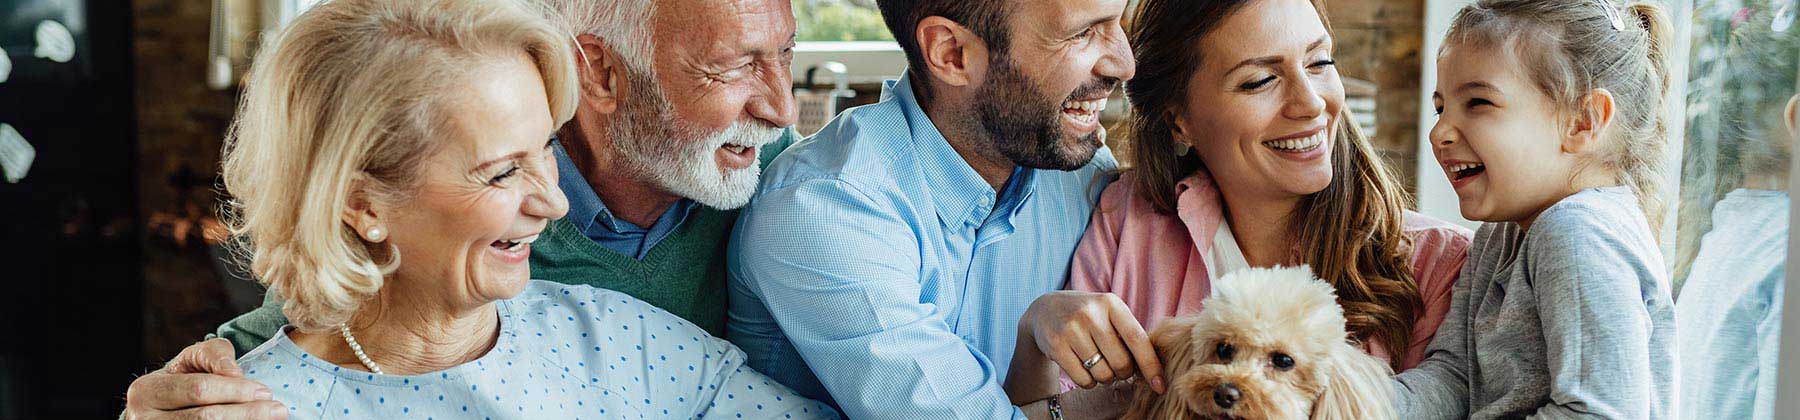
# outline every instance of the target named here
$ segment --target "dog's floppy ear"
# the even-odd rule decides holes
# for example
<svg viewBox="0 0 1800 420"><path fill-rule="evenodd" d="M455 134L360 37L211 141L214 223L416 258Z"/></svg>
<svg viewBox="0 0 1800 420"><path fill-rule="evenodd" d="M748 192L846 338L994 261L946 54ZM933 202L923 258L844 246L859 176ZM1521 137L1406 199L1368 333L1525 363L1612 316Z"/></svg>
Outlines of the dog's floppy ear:
<svg viewBox="0 0 1800 420"><path fill-rule="evenodd" d="M1164 369L1163 376L1169 388L1169 394L1159 394L1146 384L1141 383L1136 387L1126 412L1120 419L1181 419L1195 417L1186 408L1181 395L1174 389L1176 378L1196 364L1192 354L1193 327L1197 321L1196 317L1189 316L1169 319L1162 322L1152 332L1151 341Z"/></svg>
<svg viewBox="0 0 1800 420"><path fill-rule="evenodd" d="M1367 354L1349 342L1340 342L1334 346L1327 368L1327 386L1314 405L1311 419L1342 420L1370 419L1377 420L1391 420L1396 419L1394 386L1391 369L1380 360Z"/></svg>

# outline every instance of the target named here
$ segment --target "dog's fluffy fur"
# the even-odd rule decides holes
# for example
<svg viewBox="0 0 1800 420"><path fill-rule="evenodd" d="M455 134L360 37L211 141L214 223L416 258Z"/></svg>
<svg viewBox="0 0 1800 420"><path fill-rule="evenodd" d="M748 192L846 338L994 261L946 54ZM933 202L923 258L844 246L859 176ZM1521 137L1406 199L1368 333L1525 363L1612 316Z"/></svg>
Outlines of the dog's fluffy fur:
<svg viewBox="0 0 1800 420"><path fill-rule="evenodd" d="M1214 289L1198 314L1171 319L1156 327L1152 338L1168 379L1169 391L1161 395L1142 385L1135 392L1125 419L1379 419L1395 419L1391 371L1383 361L1370 356L1348 339L1344 317L1331 286L1312 276L1310 268L1248 269L1230 273L1213 284Z"/></svg>

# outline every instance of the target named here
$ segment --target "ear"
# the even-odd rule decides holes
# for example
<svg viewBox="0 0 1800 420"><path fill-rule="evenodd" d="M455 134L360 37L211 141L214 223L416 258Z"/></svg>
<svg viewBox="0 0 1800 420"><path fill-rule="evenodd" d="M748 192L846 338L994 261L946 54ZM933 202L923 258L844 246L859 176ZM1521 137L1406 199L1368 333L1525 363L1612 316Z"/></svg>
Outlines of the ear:
<svg viewBox="0 0 1800 420"><path fill-rule="evenodd" d="M1183 141L1186 137L1186 133L1190 131L1187 127L1188 123L1184 118L1183 113L1175 110L1169 110L1167 117L1172 136L1178 141Z"/></svg>
<svg viewBox="0 0 1800 420"><path fill-rule="evenodd" d="M1607 89L1595 89L1584 96L1562 143L1563 153L1579 154L1594 150L1600 143L1616 112L1613 95Z"/></svg>
<svg viewBox="0 0 1800 420"><path fill-rule="evenodd" d="M1155 418L1152 414L1156 412L1157 406L1161 404L1163 396L1158 394L1146 384L1135 385L1131 398L1127 403L1125 413L1119 418L1125 420L1146 419Z"/></svg>
<svg viewBox="0 0 1800 420"><path fill-rule="evenodd" d="M1198 318L1193 316L1187 316L1168 319L1160 323L1151 333L1151 341L1158 355L1166 361L1182 362L1185 358L1178 358L1177 355L1185 356L1193 345L1192 340L1193 327L1198 323ZM1165 377L1169 377L1169 372L1165 372Z"/></svg>
<svg viewBox="0 0 1800 420"><path fill-rule="evenodd" d="M922 56L930 78L947 85L960 87L974 85L986 76L989 50L981 39L962 25L941 16L928 16L919 23L916 35Z"/></svg>
<svg viewBox="0 0 1800 420"><path fill-rule="evenodd" d="M384 233L371 236L372 228L389 229L383 216L384 212L372 198L367 189L369 182L365 176L359 174L351 183L350 193L345 202L345 207L342 211L341 218L346 225L355 231L358 236L365 242L378 243L385 241L389 235Z"/></svg>
<svg viewBox="0 0 1800 420"><path fill-rule="evenodd" d="M583 108L589 108L604 114L611 114L617 110L620 98L628 94L629 85L626 81L628 76L628 69L620 56L602 40L591 34L581 34L576 37L577 49L576 57L582 97Z"/></svg>
<svg viewBox="0 0 1800 420"><path fill-rule="evenodd" d="M1386 363L1365 353L1360 349L1346 342L1336 343L1326 367L1327 384L1323 392L1314 403L1311 419L1340 420L1364 419L1391 420L1398 418L1394 407L1396 399L1391 370Z"/></svg>
<svg viewBox="0 0 1800 420"><path fill-rule="evenodd" d="M1181 376L1196 365L1193 352L1192 333L1198 318L1190 316L1165 320L1153 330L1151 340L1156 352L1164 367L1163 377L1169 381L1169 393L1159 395L1149 386L1140 384L1136 388L1124 414L1120 419L1185 419L1197 417L1186 406L1184 399L1197 397L1178 392L1174 386Z"/></svg>

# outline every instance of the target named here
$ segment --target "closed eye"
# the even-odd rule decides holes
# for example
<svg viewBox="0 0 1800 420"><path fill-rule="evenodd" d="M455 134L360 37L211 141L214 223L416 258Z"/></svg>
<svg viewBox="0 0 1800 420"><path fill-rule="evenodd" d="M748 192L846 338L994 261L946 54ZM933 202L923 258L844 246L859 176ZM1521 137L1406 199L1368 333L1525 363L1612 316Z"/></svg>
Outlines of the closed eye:
<svg viewBox="0 0 1800 420"><path fill-rule="evenodd" d="M1271 75L1257 81L1246 83L1239 86L1240 89L1248 91L1258 89L1271 83L1278 78L1275 76Z"/></svg>
<svg viewBox="0 0 1800 420"><path fill-rule="evenodd" d="M488 181L489 185L497 186L501 183L515 175L520 168L515 163L502 173L495 176Z"/></svg>
<svg viewBox="0 0 1800 420"><path fill-rule="evenodd" d="M1493 106L1494 103L1485 99L1479 98L1472 98L1466 102L1465 107L1470 108L1475 108L1481 106Z"/></svg>
<svg viewBox="0 0 1800 420"><path fill-rule="evenodd" d="M1091 26L1084 29L1080 32L1070 39L1073 40L1078 40L1088 38L1092 36L1095 32Z"/></svg>

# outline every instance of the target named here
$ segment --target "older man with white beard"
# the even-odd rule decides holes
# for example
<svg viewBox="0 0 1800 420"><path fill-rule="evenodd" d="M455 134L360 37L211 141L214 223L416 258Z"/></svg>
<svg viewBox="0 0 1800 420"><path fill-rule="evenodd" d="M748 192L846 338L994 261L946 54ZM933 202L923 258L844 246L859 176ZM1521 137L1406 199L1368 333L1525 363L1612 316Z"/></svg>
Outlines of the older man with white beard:
<svg viewBox="0 0 1800 420"><path fill-rule="evenodd" d="M722 337L726 312L724 251L737 211L754 194L762 165L795 140L790 127L796 120L789 69L796 25L787 0L531 0L560 17L577 44L582 96L574 119L558 131L555 149L560 188L570 201L570 211L530 244L533 278L611 289L638 297ZM127 394L126 418L285 418L287 411L263 385L242 378L235 356L268 340L287 321L274 295L264 306L220 326L217 338L188 347L164 368L136 379Z"/></svg>

